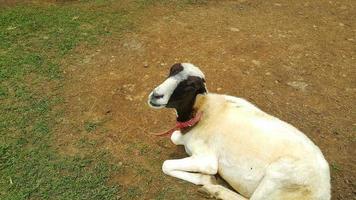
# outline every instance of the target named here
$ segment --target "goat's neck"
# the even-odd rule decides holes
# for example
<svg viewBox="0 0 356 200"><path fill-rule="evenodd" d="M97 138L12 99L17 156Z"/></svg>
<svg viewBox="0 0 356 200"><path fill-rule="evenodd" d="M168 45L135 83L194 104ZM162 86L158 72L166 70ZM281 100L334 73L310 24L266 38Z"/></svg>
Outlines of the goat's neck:
<svg viewBox="0 0 356 200"><path fill-rule="evenodd" d="M182 122L184 122L189 120L193 117L194 111L193 113L193 108L194 102L190 103L186 105L182 106L178 108L176 108L177 114L177 121Z"/></svg>
<svg viewBox="0 0 356 200"><path fill-rule="evenodd" d="M178 108L176 108L177 114L177 121L182 122L188 121L189 120L194 117L195 114L200 107L202 103L202 100L205 95L205 93L203 94L199 94L190 102Z"/></svg>

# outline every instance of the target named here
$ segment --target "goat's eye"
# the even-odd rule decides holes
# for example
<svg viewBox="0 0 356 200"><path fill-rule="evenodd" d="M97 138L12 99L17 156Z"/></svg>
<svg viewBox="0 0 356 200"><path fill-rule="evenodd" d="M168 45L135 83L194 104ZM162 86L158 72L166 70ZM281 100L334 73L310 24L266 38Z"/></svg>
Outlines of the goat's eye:
<svg viewBox="0 0 356 200"><path fill-rule="evenodd" d="M195 82L191 80L188 80L187 83L188 86L194 86L195 84Z"/></svg>

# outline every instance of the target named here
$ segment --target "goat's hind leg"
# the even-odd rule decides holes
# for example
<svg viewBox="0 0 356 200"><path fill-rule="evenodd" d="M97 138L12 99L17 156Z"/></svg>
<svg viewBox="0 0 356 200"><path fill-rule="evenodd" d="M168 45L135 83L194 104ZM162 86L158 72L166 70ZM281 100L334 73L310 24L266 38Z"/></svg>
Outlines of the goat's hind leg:
<svg viewBox="0 0 356 200"><path fill-rule="evenodd" d="M273 200L277 199L302 200L307 200L316 199L312 195L311 191L308 185L305 184L307 178L308 178L304 172L308 171L307 166L303 166L296 160L292 158L284 157L269 165L269 166L266 170L265 175L252 195L250 199L253 200Z"/></svg>

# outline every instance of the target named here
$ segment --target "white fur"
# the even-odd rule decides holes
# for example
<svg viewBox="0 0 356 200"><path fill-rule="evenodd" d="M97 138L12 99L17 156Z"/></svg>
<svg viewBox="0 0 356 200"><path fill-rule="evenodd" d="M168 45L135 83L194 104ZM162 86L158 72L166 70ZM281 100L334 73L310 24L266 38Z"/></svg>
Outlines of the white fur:
<svg viewBox="0 0 356 200"><path fill-rule="evenodd" d="M212 94L206 94L207 101L214 101L223 98L230 106L223 113L228 115L222 120L219 114L221 110L211 111L208 116L216 115L216 119L210 119L207 126L198 126L183 135L179 131L175 131L170 138L175 145L184 145L186 150L190 157L182 159L165 161L162 168L164 173L198 185L202 185L205 190L219 198L228 200L241 199L261 200L276 199L286 200L291 199L304 199L299 197L289 196L289 191L298 190L302 193L309 192L305 199L320 200L330 200L330 177L328 165L318 147L301 132L289 124L269 115L243 99L224 95ZM238 191L241 195L213 183L211 177L218 172L233 188ZM208 102L209 105L216 105Z"/></svg>
<svg viewBox="0 0 356 200"><path fill-rule="evenodd" d="M175 131L170 138L175 145L184 145L189 157L176 160L168 160L163 163L162 169L165 174L202 186L204 191L218 198L228 200L240 200L244 199L259 200L300 200L304 199L317 200L330 200L330 174L328 164L318 147L300 131L291 125L262 111L254 105L243 99L226 95L212 94L206 94L203 108L203 117L197 125L184 135L179 131ZM179 82L189 75L198 75L204 77L199 69L189 64L184 64L184 71L180 73L170 81L165 82L155 89L169 96ZM213 176L218 173L240 194L215 184ZM168 101L169 98L161 101L162 105Z"/></svg>
<svg viewBox="0 0 356 200"><path fill-rule="evenodd" d="M163 82L162 84L155 88L153 92L149 95L149 101L154 101L154 103L159 105L161 106L157 108L163 107L167 104L174 90L178 85L181 80L174 76L172 77L170 77ZM152 98L152 96L154 92L161 95L164 95L163 98L157 99ZM154 106L153 108L155 108Z"/></svg>
<svg viewBox="0 0 356 200"><path fill-rule="evenodd" d="M199 68L190 63L184 63L180 64L184 67L184 70L177 75L180 76L184 79L187 79L189 75L190 76L195 76L199 77L203 79L205 78L205 76Z"/></svg>

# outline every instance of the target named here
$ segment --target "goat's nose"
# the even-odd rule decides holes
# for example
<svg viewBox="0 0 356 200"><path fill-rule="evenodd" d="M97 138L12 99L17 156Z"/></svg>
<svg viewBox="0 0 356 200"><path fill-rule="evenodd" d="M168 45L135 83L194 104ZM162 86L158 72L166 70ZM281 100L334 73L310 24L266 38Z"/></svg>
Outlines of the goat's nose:
<svg viewBox="0 0 356 200"><path fill-rule="evenodd" d="M162 95L161 95L155 92L154 91L152 95L155 99L159 99L164 97L163 93Z"/></svg>

